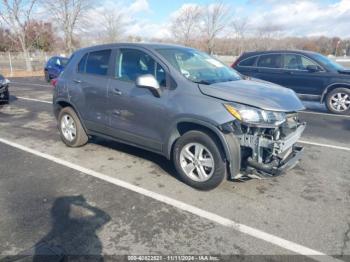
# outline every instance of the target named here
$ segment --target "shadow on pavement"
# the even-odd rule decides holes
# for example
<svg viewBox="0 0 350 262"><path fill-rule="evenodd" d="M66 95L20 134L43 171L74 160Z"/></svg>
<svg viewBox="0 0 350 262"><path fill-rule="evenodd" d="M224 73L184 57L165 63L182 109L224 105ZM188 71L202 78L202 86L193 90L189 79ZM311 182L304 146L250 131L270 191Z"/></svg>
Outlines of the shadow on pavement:
<svg viewBox="0 0 350 262"><path fill-rule="evenodd" d="M101 229L111 218L107 213L100 209L89 204L83 196L66 196L57 198L54 203L51 209L52 227L51 231L45 236L32 248L23 252L15 257L5 259L5 261L21 261L45 262L43 261L57 262L77 260L88 261L104 261L102 254L102 244L97 234L97 230Z"/></svg>

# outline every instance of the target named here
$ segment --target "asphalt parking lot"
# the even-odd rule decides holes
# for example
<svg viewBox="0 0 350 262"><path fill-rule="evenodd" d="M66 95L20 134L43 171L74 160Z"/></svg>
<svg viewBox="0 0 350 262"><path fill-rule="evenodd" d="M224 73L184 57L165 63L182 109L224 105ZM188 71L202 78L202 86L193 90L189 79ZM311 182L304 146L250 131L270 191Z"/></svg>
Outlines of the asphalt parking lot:
<svg viewBox="0 0 350 262"><path fill-rule="evenodd" d="M0 208L1 212L0 227L0 256L12 256L22 254L40 253L40 246L56 246L58 255L62 249L70 254L111 255L131 254L136 255L210 255L266 255L266 261L281 261L280 255L297 255L306 254L317 260L328 261L334 258L350 262L350 116L329 115L323 107L316 103L306 103L307 109L300 117L309 124L300 142L305 146L305 154L301 162L286 175L266 180L252 180L243 183L227 182L211 192L196 191L178 180L170 162L162 157L139 149L102 139L96 139L82 148L68 148L60 140L52 110L52 87L39 78L12 79L10 104L0 106ZM297 261L309 261L307 257L297 257Z"/></svg>

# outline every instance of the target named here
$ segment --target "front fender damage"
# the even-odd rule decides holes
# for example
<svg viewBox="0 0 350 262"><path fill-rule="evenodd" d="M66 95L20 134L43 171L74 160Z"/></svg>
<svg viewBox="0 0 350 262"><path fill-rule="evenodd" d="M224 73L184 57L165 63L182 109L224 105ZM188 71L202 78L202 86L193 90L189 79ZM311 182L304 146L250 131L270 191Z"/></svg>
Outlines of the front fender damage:
<svg viewBox="0 0 350 262"><path fill-rule="evenodd" d="M236 137L240 147L240 172L231 179L240 179L240 180L251 177L257 178L278 176L293 168L298 162L302 156L304 149L296 144L305 129L306 125L307 124L299 122L298 115L296 113L288 115L286 122L277 127L255 126L249 126L237 121L230 122L219 127L224 132L232 134Z"/></svg>

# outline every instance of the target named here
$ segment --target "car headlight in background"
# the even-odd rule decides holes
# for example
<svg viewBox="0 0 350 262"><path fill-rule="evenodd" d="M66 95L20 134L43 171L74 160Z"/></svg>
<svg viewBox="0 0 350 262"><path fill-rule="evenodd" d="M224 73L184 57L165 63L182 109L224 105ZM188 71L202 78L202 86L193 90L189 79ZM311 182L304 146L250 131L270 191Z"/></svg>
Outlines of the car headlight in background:
<svg viewBox="0 0 350 262"><path fill-rule="evenodd" d="M277 126L281 124L286 121L286 114L283 112L278 112L268 111L248 106L236 103L232 103L228 104L224 104L225 107L230 114L243 123L260 125L260 124Z"/></svg>
<svg viewBox="0 0 350 262"><path fill-rule="evenodd" d="M9 80L5 78L6 79L0 79L0 85L6 85L10 83L10 81Z"/></svg>

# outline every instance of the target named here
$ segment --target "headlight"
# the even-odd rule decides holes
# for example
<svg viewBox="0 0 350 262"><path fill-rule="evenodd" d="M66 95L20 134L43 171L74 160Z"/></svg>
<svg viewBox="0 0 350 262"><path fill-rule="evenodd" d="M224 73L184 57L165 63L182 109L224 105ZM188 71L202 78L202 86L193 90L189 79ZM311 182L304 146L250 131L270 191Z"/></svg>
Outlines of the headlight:
<svg viewBox="0 0 350 262"><path fill-rule="evenodd" d="M244 123L253 124L259 124L272 125L276 126L282 124L286 119L286 114L282 112L278 112L268 111L236 103L232 103L228 104L224 104L225 107L231 115L233 115L235 118Z"/></svg>
<svg viewBox="0 0 350 262"><path fill-rule="evenodd" d="M11 82L7 79L0 79L0 85L5 85L10 83Z"/></svg>

